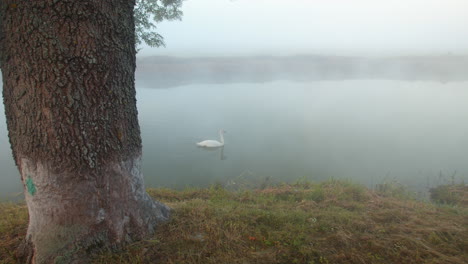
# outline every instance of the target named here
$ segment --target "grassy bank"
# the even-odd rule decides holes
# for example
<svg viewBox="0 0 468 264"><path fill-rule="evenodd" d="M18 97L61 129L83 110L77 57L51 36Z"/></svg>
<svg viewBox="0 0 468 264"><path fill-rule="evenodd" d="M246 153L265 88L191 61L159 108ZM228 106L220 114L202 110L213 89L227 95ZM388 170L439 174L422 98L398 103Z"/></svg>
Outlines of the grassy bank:
<svg viewBox="0 0 468 264"><path fill-rule="evenodd" d="M467 187L462 186L456 190L459 198L449 205L439 199L439 204L413 200L401 187L392 185L381 185L374 191L346 181L331 180L323 183L302 183L278 186L255 190L231 192L217 185L207 189L189 189L182 191L163 189L150 189L150 195L174 208L172 220L160 227L152 239L129 245L121 252L104 252L95 258L95 263L322 263L463 263L468 257L468 211L466 207ZM2 203L0 210L0 263L15 263L14 252L25 232L27 224L27 213L24 205ZM439 191L446 196L445 190Z"/></svg>

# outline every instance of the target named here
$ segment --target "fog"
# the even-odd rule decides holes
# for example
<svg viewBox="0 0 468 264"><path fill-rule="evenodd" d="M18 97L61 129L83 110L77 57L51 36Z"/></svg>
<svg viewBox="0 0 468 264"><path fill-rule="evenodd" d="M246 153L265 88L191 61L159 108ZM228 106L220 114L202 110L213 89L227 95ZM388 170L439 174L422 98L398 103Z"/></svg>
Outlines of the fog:
<svg viewBox="0 0 468 264"><path fill-rule="evenodd" d="M182 21L164 22L158 25L158 32L165 37L167 47L157 49L143 46L137 55L136 87L144 154L143 169L148 187L164 186L178 188L220 183L227 187L240 181L258 182L267 179L272 182L293 181L304 178L317 181L332 178L345 178L370 186L390 180L402 182L413 190L424 192L429 188L454 179L459 182L468 180L468 167L466 160L468 145L468 86L468 0L397 0L393 1L365 0L348 1L342 0L291 1L269 0L189 0L184 2ZM19 176L12 158L2 106L0 116L0 196L11 198L22 189ZM196 147L195 142L206 139L217 139L219 129L227 129L226 144L223 150L207 151Z"/></svg>
<svg viewBox="0 0 468 264"><path fill-rule="evenodd" d="M309 53L335 55L388 55L468 53L468 17L465 12L468 8L468 1L462 0L395 0L391 1L379 0L317 0L313 1L301 0L293 0L286 3L282 0L189 0L184 2L183 10L184 14L182 21L175 21L164 22L158 25L158 30L165 38L167 47L162 49L145 48L140 52L140 56L155 55L190 56L273 55L291 55Z"/></svg>

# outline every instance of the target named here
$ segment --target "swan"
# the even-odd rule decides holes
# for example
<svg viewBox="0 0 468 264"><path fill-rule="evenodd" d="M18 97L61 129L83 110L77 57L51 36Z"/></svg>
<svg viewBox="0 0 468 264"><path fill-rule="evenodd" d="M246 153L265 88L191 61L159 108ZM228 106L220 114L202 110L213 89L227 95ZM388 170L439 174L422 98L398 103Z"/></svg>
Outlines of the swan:
<svg viewBox="0 0 468 264"><path fill-rule="evenodd" d="M227 132L222 129L220 130L219 131L220 141L214 140L206 140L196 143L197 146L207 148L216 148L223 147L224 145L224 138L223 134Z"/></svg>

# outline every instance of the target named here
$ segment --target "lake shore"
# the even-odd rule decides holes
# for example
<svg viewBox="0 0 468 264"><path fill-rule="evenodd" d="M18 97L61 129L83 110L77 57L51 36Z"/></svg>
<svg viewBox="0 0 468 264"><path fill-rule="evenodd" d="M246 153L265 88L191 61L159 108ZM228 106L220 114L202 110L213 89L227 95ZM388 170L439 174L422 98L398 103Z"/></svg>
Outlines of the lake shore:
<svg viewBox="0 0 468 264"><path fill-rule="evenodd" d="M416 200L401 186L393 184L381 184L374 190L347 181L330 180L320 183L301 182L293 184L283 184L247 190L230 191L217 184L208 188L177 191L170 189L148 189L152 197L173 207L172 219L163 225L151 239L131 244L117 252L105 251L96 256L94 263L463 263L468 257L468 228L467 185L442 186L431 191L433 202ZM0 202L0 263L18 263L15 258L15 250L25 235L28 219L26 205Z"/></svg>
<svg viewBox="0 0 468 264"><path fill-rule="evenodd" d="M137 66L136 77L138 85L154 88L167 88L190 84L255 83L259 83L283 80L305 82L331 80L379 79L394 80L452 82L467 81L466 69L468 65L468 55L441 55L413 56L378 57L333 56L305 54L293 56L257 56L217 57L179 57L157 56L142 57L137 60Z"/></svg>

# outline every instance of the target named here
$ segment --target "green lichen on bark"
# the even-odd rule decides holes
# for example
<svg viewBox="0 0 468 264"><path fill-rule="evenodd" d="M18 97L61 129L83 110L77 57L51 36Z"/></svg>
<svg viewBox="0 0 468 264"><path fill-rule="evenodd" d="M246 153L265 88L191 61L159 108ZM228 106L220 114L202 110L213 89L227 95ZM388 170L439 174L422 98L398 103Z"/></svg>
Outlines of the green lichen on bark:
<svg viewBox="0 0 468 264"><path fill-rule="evenodd" d="M26 186L29 194L33 196L37 191L36 187L31 177L29 175L28 178L26 180Z"/></svg>

